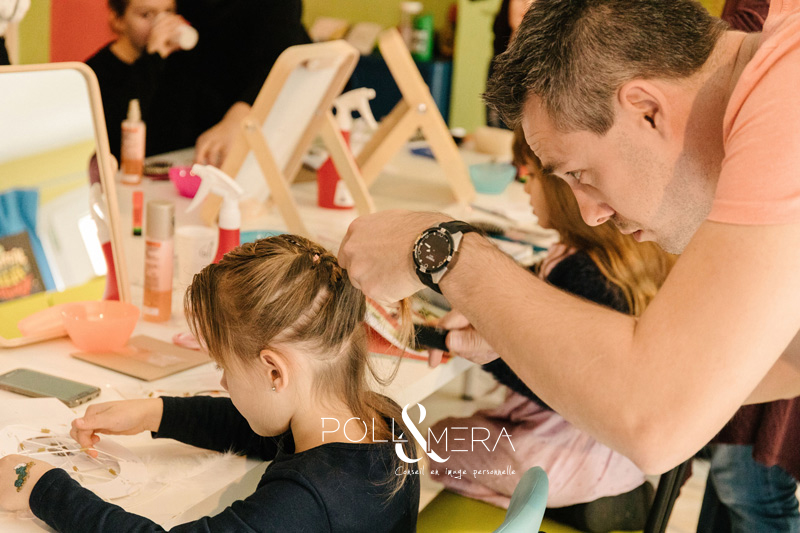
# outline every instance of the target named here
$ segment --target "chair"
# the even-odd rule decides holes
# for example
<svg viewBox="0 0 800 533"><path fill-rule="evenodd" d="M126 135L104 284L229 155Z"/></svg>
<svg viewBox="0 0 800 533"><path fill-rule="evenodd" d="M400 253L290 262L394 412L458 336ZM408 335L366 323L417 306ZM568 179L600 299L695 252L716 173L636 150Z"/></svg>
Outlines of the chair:
<svg viewBox="0 0 800 533"><path fill-rule="evenodd" d="M548 487L546 475L541 468L534 467L525 474L512 495L512 501L504 517L501 508L447 491L440 493L420 514L418 529L419 533L437 532L482 533L491 531L504 533L531 532L536 533L540 529L546 533L581 533L576 529L556 522L551 519L543 518ZM642 533L664 533L673 507L690 464L689 460L662 475Z"/></svg>
<svg viewBox="0 0 800 533"><path fill-rule="evenodd" d="M542 521L546 507L549 485L546 473L539 467L533 467L524 474L514 491L504 520L500 527L496 529L494 533L526 533L538 531Z"/></svg>
<svg viewBox="0 0 800 533"><path fill-rule="evenodd" d="M675 502L678 496L687 472L691 464L691 459L690 459L661 475L654 500L647 519L643 533L664 533Z"/></svg>

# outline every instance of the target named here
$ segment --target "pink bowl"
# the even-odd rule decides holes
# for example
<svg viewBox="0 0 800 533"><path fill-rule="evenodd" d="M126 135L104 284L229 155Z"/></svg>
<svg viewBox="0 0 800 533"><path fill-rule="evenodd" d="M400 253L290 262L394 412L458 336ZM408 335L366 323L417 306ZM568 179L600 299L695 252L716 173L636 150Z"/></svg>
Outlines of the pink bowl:
<svg viewBox="0 0 800 533"><path fill-rule="evenodd" d="M109 352L119 350L125 346L135 327L139 316L139 309L133 304L116 301L86 301L66 304L62 310L65 328L74 345L85 352Z"/></svg>
<svg viewBox="0 0 800 533"><path fill-rule="evenodd" d="M191 166L172 166L168 173L170 179L176 188L177 192L182 196L189 198L193 198L200 186L202 179L191 172Z"/></svg>

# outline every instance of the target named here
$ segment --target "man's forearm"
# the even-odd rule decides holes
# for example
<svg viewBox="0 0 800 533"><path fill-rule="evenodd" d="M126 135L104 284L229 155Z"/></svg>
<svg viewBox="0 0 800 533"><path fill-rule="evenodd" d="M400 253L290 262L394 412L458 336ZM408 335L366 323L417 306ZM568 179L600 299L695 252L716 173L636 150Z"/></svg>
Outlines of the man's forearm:
<svg viewBox="0 0 800 533"><path fill-rule="evenodd" d="M781 285L779 279L788 280L792 265L780 263L773 277L763 275L764 265L741 262L740 251L725 240L742 242L738 234L716 228L684 255L664 288L640 320L588 303L551 287L534 278L477 236L466 235L456 267L442 280L441 287L452 306L462 312L532 390L567 419L652 472L663 471L690 456L718 432L766 374L786 345L788 332L797 332L794 307L782 313L760 295L782 289L792 293L800 287ZM765 240L779 242L788 233L770 230L752 238L752 247ZM710 254L716 257L729 268L721 270L707 259ZM788 307L795 306L788 297L784 299ZM713 242L721 243L721 249L713 249Z"/></svg>

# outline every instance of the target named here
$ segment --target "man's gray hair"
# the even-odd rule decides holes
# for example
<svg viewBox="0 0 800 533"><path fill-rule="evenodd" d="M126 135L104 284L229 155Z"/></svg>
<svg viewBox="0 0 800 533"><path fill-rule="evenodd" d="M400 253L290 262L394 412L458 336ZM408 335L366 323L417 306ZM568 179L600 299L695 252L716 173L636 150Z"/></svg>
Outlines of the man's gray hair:
<svg viewBox="0 0 800 533"><path fill-rule="evenodd" d="M688 77L698 71L708 58L727 25L709 14L699 3L691 0L534 0L508 50L497 58L495 73L489 81L484 99L512 127L520 122L525 104L531 95L537 96L560 131L590 131L602 136L614 123L613 96L618 88L631 79L676 79Z"/></svg>

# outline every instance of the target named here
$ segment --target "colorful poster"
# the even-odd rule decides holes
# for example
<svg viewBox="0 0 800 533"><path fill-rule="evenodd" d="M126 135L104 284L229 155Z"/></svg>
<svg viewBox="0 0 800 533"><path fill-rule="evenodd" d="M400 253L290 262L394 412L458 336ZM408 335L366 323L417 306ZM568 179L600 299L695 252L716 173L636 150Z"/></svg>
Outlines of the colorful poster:
<svg viewBox="0 0 800 533"><path fill-rule="evenodd" d="M19 233L0 237L0 302L11 300L37 293L45 290L44 285L27 232Z"/></svg>

